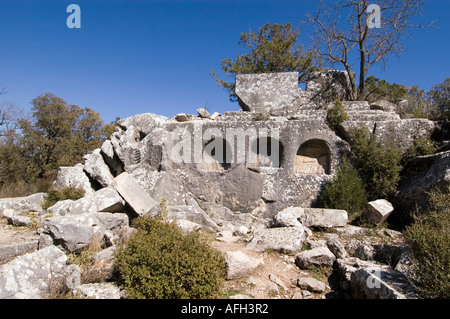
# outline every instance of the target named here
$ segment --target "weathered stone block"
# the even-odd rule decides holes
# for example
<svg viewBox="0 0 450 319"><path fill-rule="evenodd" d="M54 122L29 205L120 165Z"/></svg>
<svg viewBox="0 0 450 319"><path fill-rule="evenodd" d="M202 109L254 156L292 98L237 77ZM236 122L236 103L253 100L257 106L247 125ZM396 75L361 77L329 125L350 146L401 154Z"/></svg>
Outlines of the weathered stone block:
<svg viewBox="0 0 450 319"><path fill-rule="evenodd" d="M301 94L301 90L298 86L298 72L286 72L282 73L247 74L238 74L236 77L236 87L235 91L239 99L239 104L244 111L248 111L260 113L273 114L281 114L286 113L287 109L298 99Z"/></svg>
<svg viewBox="0 0 450 319"><path fill-rule="evenodd" d="M362 217L368 221L376 225L379 225L385 221L393 211L394 209L393 205L385 199L379 199L379 200L368 202L365 209L363 213Z"/></svg>
<svg viewBox="0 0 450 319"><path fill-rule="evenodd" d="M78 268L67 264L67 257L65 253L54 246L50 246L31 253L18 257L6 264L0 266L0 299L38 299L47 297L53 287L60 285L76 284L79 278L79 272Z"/></svg>
<svg viewBox="0 0 450 319"><path fill-rule="evenodd" d="M159 204L151 197L146 192L127 172L123 172L123 173L117 176L114 181L114 187L118 192L130 206L139 216L143 216L149 214L154 207Z"/></svg>
<svg viewBox="0 0 450 319"><path fill-rule="evenodd" d="M410 285L408 280L404 275L397 271L390 269L375 267L367 267L358 269L352 272L350 281L352 296L355 299L406 299L415 297L415 293Z"/></svg>
<svg viewBox="0 0 450 319"><path fill-rule="evenodd" d="M318 266L324 266L331 267L336 258L334 254L326 247L320 247L304 251L299 253L295 258L295 262L298 267L302 269L307 269Z"/></svg>
<svg viewBox="0 0 450 319"><path fill-rule="evenodd" d="M258 267L261 262L261 260L251 257L245 254L241 251L236 251L232 252L227 252L224 257L227 271L227 279L230 280L245 277L249 275Z"/></svg>
<svg viewBox="0 0 450 319"><path fill-rule="evenodd" d="M204 108L198 108L197 111L198 115L202 118L210 118L211 116L209 112Z"/></svg>
<svg viewBox="0 0 450 319"><path fill-rule="evenodd" d="M92 188L88 177L83 170L84 166L82 164L78 164L73 167L59 167L58 172L56 179L53 184L54 189L61 189L67 187L72 187L81 188L88 194L94 192Z"/></svg>
<svg viewBox="0 0 450 319"><path fill-rule="evenodd" d="M303 289L313 292L317 293L321 293L325 292L326 288L326 287L325 283L311 277L302 277L297 280L297 286Z"/></svg>
<svg viewBox="0 0 450 319"><path fill-rule="evenodd" d="M246 248L258 251L271 250L275 250L280 252L291 253L297 252L301 249L304 242L307 238L310 231L306 227L300 226L295 227L290 227L274 228L264 229L255 234L253 238L246 247Z"/></svg>
<svg viewBox="0 0 450 319"><path fill-rule="evenodd" d="M348 213L344 210L331 209L309 208L305 208L304 213L301 218L301 223L307 227L314 227L327 228L342 227L346 225L348 221Z"/></svg>
<svg viewBox="0 0 450 319"><path fill-rule="evenodd" d="M85 214L70 216L64 216L49 218L44 220L42 226L43 232L51 235L55 244L60 245L68 252L74 252L89 245L94 238L102 239L104 234L105 228L100 222L98 218L93 214L87 213L89 214Z"/></svg>
<svg viewBox="0 0 450 319"><path fill-rule="evenodd" d="M90 154L85 156L86 161L84 165L84 169L87 174L94 180L99 183L102 187L106 187L113 184L114 178L108 166L105 162L101 154L101 149L96 149Z"/></svg>

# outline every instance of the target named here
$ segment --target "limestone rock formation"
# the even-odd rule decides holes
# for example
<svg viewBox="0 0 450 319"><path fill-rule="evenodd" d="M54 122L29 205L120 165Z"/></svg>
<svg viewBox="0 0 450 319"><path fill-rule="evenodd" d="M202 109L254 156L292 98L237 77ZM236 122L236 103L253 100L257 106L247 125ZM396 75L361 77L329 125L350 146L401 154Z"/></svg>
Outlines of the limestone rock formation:
<svg viewBox="0 0 450 319"><path fill-rule="evenodd" d="M404 279L399 272L387 269L385 264L405 266L400 248L396 245L378 244L349 237L369 236L372 230L349 225L347 211L312 208L326 183L335 177L342 158L349 146L344 139L350 128L365 125L378 137L389 141L395 147L404 151L420 136L430 137L436 124L426 119L400 119L401 106L379 101L370 104L365 101L350 101L349 90L352 75L334 69L312 74L304 91L298 85L298 73L245 74L236 76L236 92L242 111L209 114L205 109L197 109L198 116L181 112L172 118L146 113L119 120L115 131L100 148L85 156L84 162L72 167L61 167L54 183L54 188L82 187L87 193L82 199L61 201L46 210L39 206L46 194L37 194L22 198L0 200L0 211L10 224L34 226L38 229L39 237L13 245L0 245L0 259L16 258L0 266L0 298L40 298L49 291L54 279L72 287L77 295L87 297L123 298L117 287L108 284L80 285L78 270L67 265L67 253L78 253L97 239L102 250L93 257L95 268L111 273L113 252L116 246L135 231L130 225L133 218L140 216L160 217L167 221L174 221L186 232L202 230L223 235L217 239L226 245L239 244L251 254L233 251L225 253L229 278L244 278L264 263L249 256L274 251L286 254L286 269L308 269L325 266L336 270L339 288L355 297L374 298L402 298L410 295L403 290ZM406 176L401 183L396 205L416 197L437 185L448 185L449 152L445 151L431 156L414 159L408 165L417 168L420 183ZM327 286L303 275L296 277L298 290L292 295L310 298L329 290ZM335 132L326 124L327 106L340 98L349 116ZM277 296L293 288L272 271L262 291ZM373 223L380 224L390 212L383 212ZM367 290L364 284L373 279L375 289ZM314 233L326 229L327 233L321 238L315 238Z"/></svg>
<svg viewBox="0 0 450 319"><path fill-rule="evenodd" d="M79 284L79 270L67 264L67 258L66 254L54 246L49 247L35 251L36 252L19 257L8 263L0 266L0 299L38 299L47 297L52 292L52 288L56 287L59 285L75 284L67 280L73 280Z"/></svg>

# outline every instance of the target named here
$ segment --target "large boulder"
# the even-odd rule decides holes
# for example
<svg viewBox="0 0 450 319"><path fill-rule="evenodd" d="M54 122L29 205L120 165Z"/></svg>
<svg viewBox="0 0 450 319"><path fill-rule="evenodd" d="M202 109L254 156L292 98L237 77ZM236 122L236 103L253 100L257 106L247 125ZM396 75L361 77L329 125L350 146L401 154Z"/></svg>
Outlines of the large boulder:
<svg viewBox="0 0 450 319"><path fill-rule="evenodd" d="M114 182L114 178L109 167L105 162L101 153L101 149L95 149L92 153L85 156L84 170L89 176L103 187L111 186Z"/></svg>
<svg viewBox="0 0 450 319"><path fill-rule="evenodd" d="M353 79L351 82L348 72L331 69L323 71L312 72L309 77L306 87L306 92L311 94L312 98L319 103L326 103L335 101L336 99L343 100L351 100L352 83L355 83L355 73L350 74Z"/></svg>
<svg viewBox="0 0 450 319"><path fill-rule="evenodd" d="M117 191L138 216L152 215L152 209L158 206L158 203L141 187L137 181L126 172L123 172L114 179L114 186Z"/></svg>
<svg viewBox="0 0 450 319"><path fill-rule="evenodd" d="M331 238L327 240L326 244L329 249L336 257L337 258L345 258L349 257L348 253L342 243L336 238Z"/></svg>
<svg viewBox="0 0 450 319"><path fill-rule="evenodd" d="M245 74L240 74L236 76L236 87L235 91L241 108L245 111L277 115L283 114L293 101L296 101L301 94L301 90L298 86L298 72L286 72L282 73Z"/></svg>
<svg viewBox="0 0 450 319"><path fill-rule="evenodd" d="M309 250L303 251L296 255L295 262L298 267L302 269L309 269L313 267L322 266L331 267L336 259L335 255L326 247L319 247Z"/></svg>
<svg viewBox="0 0 450 319"><path fill-rule="evenodd" d="M69 216L59 216L45 219L42 224L41 233L50 235L55 245L60 245L69 253L77 251L87 246L96 238L102 240L105 232L105 228L97 217L93 213L84 214Z"/></svg>
<svg viewBox="0 0 450 319"><path fill-rule="evenodd" d="M445 192L450 186L450 151L444 151L432 155L416 157L408 161L405 167L403 176L398 186L398 191L395 197L392 201L396 206L396 212L390 217L400 224L407 224L411 222L411 212L427 210L429 206L429 192L435 189L439 189Z"/></svg>
<svg viewBox="0 0 450 319"><path fill-rule="evenodd" d="M23 216L17 213L12 209L4 209L1 215L7 219L8 223L9 224L15 226L31 226L33 222L32 218L29 216Z"/></svg>
<svg viewBox="0 0 450 319"><path fill-rule="evenodd" d="M338 227L342 227L346 225L348 221L348 213L344 210L330 209L314 208L307 208L304 210L304 214L301 219L302 224L307 227L330 228Z"/></svg>
<svg viewBox="0 0 450 319"><path fill-rule="evenodd" d="M139 132L143 135L147 135L152 132L156 128L161 126L169 120L168 118L163 116L152 113L141 113L143 114L138 114L124 119L120 119L118 122L119 125L127 130L131 127L133 127Z"/></svg>
<svg viewBox="0 0 450 319"><path fill-rule="evenodd" d="M401 273L395 270L377 267L367 267L358 269L352 272L350 281L352 297L355 299L407 299L415 297L415 293L410 284L408 279Z"/></svg>
<svg viewBox="0 0 450 319"><path fill-rule="evenodd" d="M295 227L290 227L272 228L264 229L256 233L252 240L248 243L247 248L258 251L273 250L286 253L293 253L299 251L302 247L303 244L311 232L310 230L303 226L299 226Z"/></svg>
<svg viewBox="0 0 450 319"><path fill-rule="evenodd" d="M40 204L44 199L47 193L37 193L26 197L4 198L0 199L0 212L6 209L10 209L14 210L15 214L19 215L30 212L42 212L44 211Z"/></svg>
<svg viewBox="0 0 450 319"><path fill-rule="evenodd" d="M50 246L19 257L5 264L0 266L0 299L38 299L48 297L51 293L55 293L58 287L66 287L73 288L79 284L80 278L79 268L67 263L67 258L66 254L55 246Z"/></svg>
<svg viewBox="0 0 450 319"><path fill-rule="evenodd" d="M82 164L78 164L73 167L59 167L58 172L56 179L53 184L54 189L60 189L68 187L82 188L85 192L87 194L94 192L89 179L84 171L84 167Z"/></svg>
<svg viewBox="0 0 450 319"><path fill-rule="evenodd" d="M289 207L277 213L274 218L274 224L279 227L286 227L303 225L307 227L329 228L338 227L342 227L346 225L348 221L348 213L344 210L327 209L317 208L311 208Z"/></svg>
<svg viewBox="0 0 450 319"><path fill-rule="evenodd" d="M188 221L196 224L200 226L205 230L211 232L215 232L219 231L219 228L215 222L208 216L204 210L199 207L197 203L193 202L192 205L172 205L167 207L167 215L163 217L169 220L183 221Z"/></svg>
<svg viewBox="0 0 450 319"><path fill-rule="evenodd" d="M88 213L105 212L122 212L125 206L125 202L115 189L111 187L106 187L79 199L75 201L69 200L60 201L51 207L47 209L47 213L52 214L53 216L76 215Z"/></svg>
<svg viewBox="0 0 450 319"><path fill-rule="evenodd" d="M285 227L302 226L301 220L305 214L305 209L304 208L296 207L288 207L278 212L274 217L273 222L276 227Z"/></svg>
<svg viewBox="0 0 450 319"><path fill-rule="evenodd" d="M211 116L207 109L203 108L198 108L197 111L198 115L202 118L210 118Z"/></svg>
<svg viewBox="0 0 450 319"><path fill-rule="evenodd" d="M261 262L261 260L251 257L245 254L241 251L235 251L231 252L227 252L224 258L227 271L227 279L230 280L245 277L249 275L258 267Z"/></svg>
<svg viewBox="0 0 450 319"><path fill-rule="evenodd" d="M313 292L317 293L321 293L325 292L326 288L326 287L325 283L311 277L300 277L297 281L297 286L303 289Z"/></svg>
<svg viewBox="0 0 450 319"><path fill-rule="evenodd" d="M376 225L382 224L389 216L393 212L394 208L392 204L388 201L384 199L377 199L379 200L372 201L366 204L366 207L362 215L362 218Z"/></svg>
<svg viewBox="0 0 450 319"><path fill-rule="evenodd" d="M36 239L32 239L34 240L29 240L21 242L17 242L6 244L0 245L0 263L7 260L14 258L16 256L21 255L25 253L37 250L38 246L38 240Z"/></svg>

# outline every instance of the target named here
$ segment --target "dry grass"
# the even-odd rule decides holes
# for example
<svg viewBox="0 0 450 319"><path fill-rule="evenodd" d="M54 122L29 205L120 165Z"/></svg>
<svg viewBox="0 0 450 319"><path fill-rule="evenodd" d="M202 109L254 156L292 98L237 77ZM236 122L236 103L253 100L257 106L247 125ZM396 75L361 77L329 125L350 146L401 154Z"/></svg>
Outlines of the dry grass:
<svg viewBox="0 0 450 319"><path fill-rule="evenodd" d="M0 198L23 197L31 195L36 193L43 192L47 192L51 189L52 185L56 178L57 172L47 174L44 178L37 179L34 183L27 183L23 181L12 182L10 183L5 183L0 186Z"/></svg>

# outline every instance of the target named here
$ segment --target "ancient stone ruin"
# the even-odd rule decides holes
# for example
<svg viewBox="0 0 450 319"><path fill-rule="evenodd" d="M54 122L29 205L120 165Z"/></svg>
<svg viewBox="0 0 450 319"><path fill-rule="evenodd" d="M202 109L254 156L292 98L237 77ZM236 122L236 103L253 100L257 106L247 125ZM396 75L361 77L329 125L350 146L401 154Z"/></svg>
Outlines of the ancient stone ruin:
<svg viewBox="0 0 450 319"><path fill-rule="evenodd" d="M83 168L62 168L56 184L62 186L85 180L84 187L88 191L114 185L116 177L125 171L157 204L164 198L171 214L181 214L180 207L189 206L189 213L183 212L187 219L215 228L226 223L240 224L244 221L269 219L283 208L291 206L309 207L314 204L324 184L332 179L336 173L343 153L349 147L346 142L326 125L326 109L330 102L320 97L329 93L341 98L350 118L341 125L343 134L350 128L365 125L378 136L387 139L401 150L406 150L418 136L431 136L435 123L425 119L401 119L395 107L380 110L379 103L370 104L365 101L345 101L349 81L346 72L332 70L313 75L303 91L298 84L298 74L294 72L282 73L237 75L235 88L242 111L209 115L199 109L200 116L180 114L171 119L153 114L141 114L120 120L118 128L100 149L87 156ZM81 176L65 183L60 182L68 169Z"/></svg>
<svg viewBox="0 0 450 319"><path fill-rule="evenodd" d="M338 271L339 287L358 296L404 298L407 292L399 292L390 286L389 281L404 282L406 278L398 271L373 262L381 260L386 265L385 251L389 251L391 265L403 265L400 247L352 240L353 236L367 234L365 229L347 224L347 211L315 208L315 204L325 184L335 177L343 155L350 147L343 138L350 128L366 125L377 137L387 140L400 150L407 150L419 136L430 137L436 124L426 119L401 119L399 114L405 101L395 104L385 101L348 101L349 75L343 71L329 70L312 74L304 91L298 85L298 73L246 74L236 76L236 93L242 111L211 114L205 109L197 109L198 115L178 114L171 119L151 113L141 114L119 120L117 129L101 147L84 157L84 162L72 167L61 167L53 186L58 189L70 186L83 188L86 192L82 199L61 201L45 210L38 204L46 194L37 194L24 198L0 200L0 211L11 225L40 225L37 238L33 234L19 245L0 246L0 262L31 250L38 250L0 266L0 273L9 273L21 265L30 269L30 275L21 272L13 273L18 282L10 283L8 278L0 278L0 298L40 297L50 286L40 279L48 275L40 264L57 258L60 277L78 290L105 289L106 296L121 297L117 287L80 285L77 267L68 267L66 253L78 252L96 238L101 238L106 248L93 258L99 268L111 267L113 252L118 242L131 233L130 220L138 216L161 216L167 220L175 220L184 231L201 230L222 234L222 240L233 242L242 237L248 251L259 252L271 250L297 255L286 267L306 269L322 262ZM260 263L238 252L227 252L226 257L230 278L237 277L236 273L251 273ZM326 120L327 109L336 99L341 100L349 116L340 126L338 132L328 126ZM429 163L429 170L450 170L447 151ZM299 278L297 286L310 291L325 291L324 285L309 278ZM316 240L310 228L337 229L328 241ZM365 290L367 285L359 284L374 276L380 281L381 291ZM393 209L382 204L383 211L377 211L374 218L377 222L386 219ZM407 184L402 191L412 198L417 189ZM251 263L250 270L232 269L232 264L240 266ZM270 280L280 287L280 280L272 273ZM310 249L300 253L307 241ZM398 234L390 233L390 238L398 238ZM430 188L435 182L427 179ZM338 239L347 243L345 249ZM313 284L321 288L308 288ZM35 272L38 267L43 274ZM424 170L423 179L428 176Z"/></svg>

